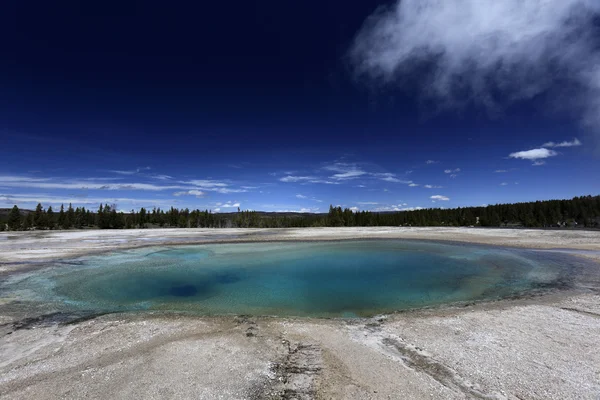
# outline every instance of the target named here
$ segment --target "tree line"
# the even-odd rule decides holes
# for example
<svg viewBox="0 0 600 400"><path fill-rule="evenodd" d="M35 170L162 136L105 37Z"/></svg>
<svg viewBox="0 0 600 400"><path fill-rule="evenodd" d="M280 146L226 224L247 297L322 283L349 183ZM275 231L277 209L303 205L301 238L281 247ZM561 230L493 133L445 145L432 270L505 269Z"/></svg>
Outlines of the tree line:
<svg viewBox="0 0 600 400"><path fill-rule="evenodd" d="M101 204L95 212L83 207L73 208L71 204L66 208L62 204L58 212L50 206L46 209L39 203L34 211L21 210L15 205L6 216L0 216L0 230L87 229L93 228L109 229L156 228L162 227L181 228L235 228L335 227L352 226L473 226L496 227L573 227L600 228L600 196L583 196L567 200L555 200L493 205L482 207L470 207L447 209L434 208L409 211L385 212L377 212L365 211L355 212L347 208L330 206L328 214L318 214L268 213L253 211L242 211L238 208L238 213L227 213L217 214L207 211L171 208L165 211L160 208L133 210L129 213L118 212L115 205Z"/></svg>

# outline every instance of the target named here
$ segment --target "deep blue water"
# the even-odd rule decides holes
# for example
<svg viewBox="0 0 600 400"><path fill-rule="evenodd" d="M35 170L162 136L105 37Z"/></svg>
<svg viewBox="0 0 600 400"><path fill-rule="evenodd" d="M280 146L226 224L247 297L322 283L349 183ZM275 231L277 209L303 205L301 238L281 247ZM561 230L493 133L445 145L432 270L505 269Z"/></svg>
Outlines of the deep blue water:
<svg viewBox="0 0 600 400"><path fill-rule="evenodd" d="M305 316L365 316L412 308L464 301L493 299L522 294L542 288L564 285L570 273L573 258L560 254L474 245L445 244L434 242L390 240L370 240L366 241L220 244L138 249L82 258L31 273L13 276L0 285L2 297L53 305L57 308L100 312L107 311L145 310L184 311L208 315L231 314Z"/></svg>

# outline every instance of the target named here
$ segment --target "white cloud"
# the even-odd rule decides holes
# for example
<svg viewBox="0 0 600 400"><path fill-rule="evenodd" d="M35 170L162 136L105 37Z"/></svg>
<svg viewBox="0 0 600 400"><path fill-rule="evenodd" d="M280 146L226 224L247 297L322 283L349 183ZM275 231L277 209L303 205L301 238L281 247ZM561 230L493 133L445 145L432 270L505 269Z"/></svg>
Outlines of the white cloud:
<svg viewBox="0 0 600 400"><path fill-rule="evenodd" d="M306 181L310 181L318 179L318 178L310 176L293 176L289 175L278 179L282 182L290 183Z"/></svg>
<svg viewBox="0 0 600 400"><path fill-rule="evenodd" d="M219 181L211 180L191 180L189 181L185 181L181 182L184 183L188 184L205 188L225 187L229 186L227 183Z"/></svg>
<svg viewBox="0 0 600 400"><path fill-rule="evenodd" d="M444 173L449 174L455 174L461 171L461 169L459 168L457 168L453 170L452 169L448 169L444 170Z"/></svg>
<svg viewBox="0 0 600 400"><path fill-rule="evenodd" d="M317 213L319 210L319 208L302 208L298 209L283 209L277 210L274 212L285 213Z"/></svg>
<svg viewBox="0 0 600 400"><path fill-rule="evenodd" d="M389 182L397 183L401 182L401 180L395 177L395 175L391 173L377 173L373 175L375 176L375 177L381 180Z"/></svg>
<svg viewBox="0 0 600 400"><path fill-rule="evenodd" d="M13 187L28 188L51 189L78 189L101 190L136 190L157 191L177 189L187 189L187 187L179 185L170 185L162 186L144 183L94 183L89 181L77 180L71 181L69 180L61 182L39 181L30 181L24 180L19 182L17 181L4 181L0 180L0 187Z"/></svg>
<svg viewBox="0 0 600 400"><path fill-rule="evenodd" d="M499 184L502 186L505 186L509 184L507 182L503 182Z"/></svg>
<svg viewBox="0 0 600 400"><path fill-rule="evenodd" d="M431 185L427 184L428 185L424 185L423 187L429 189L438 188L442 188L442 186Z"/></svg>
<svg viewBox="0 0 600 400"><path fill-rule="evenodd" d="M379 212L400 211L412 211L425 209L422 207L404 207L408 204L404 203L403 204L384 206L378 207L373 210L374 211Z"/></svg>
<svg viewBox="0 0 600 400"><path fill-rule="evenodd" d="M532 163L533 166L541 166L546 164L547 163L543 160L537 160Z"/></svg>
<svg viewBox="0 0 600 400"><path fill-rule="evenodd" d="M447 197L442 195L434 195L430 197L430 199L440 201L447 201L451 200Z"/></svg>
<svg viewBox="0 0 600 400"><path fill-rule="evenodd" d="M39 203L45 206L50 205L54 207L62 204L67 205L70 203L75 207L82 206L87 207L91 206L96 207L101 203L116 204L122 205L127 204L135 208L157 206L165 206L172 205L171 201L158 199L139 199L119 197L81 197L71 196L51 195L43 193L29 193L25 194L0 194L0 207L11 207L15 204L23 208L28 207L32 208Z"/></svg>
<svg viewBox="0 0 600 400"><path fill-rule="evenodd" d="M368 174L363 169L354 164L338 162L335 163L322 168L329 171L338 172L329 177L330 179L339 180L346 180L355 179L362 176Z"/></svg>
<svg viewBox="0 0 600 400"><path fill-rule="evenodd" d="M173 177L168 175L158 174L160 175L154 175L151 177L157 179L162 180L168 180L173 179Z"/></svg>
<svg viewBox="0 0 600 400"><path fill-rule="evenodd" d="M4 175L6 176L0 176L0 184L3 182L9 183L10 182L41 182L48 181L51 179L49 178L36 178L20 176L8 176Z"/></svg>
<svg viewBox="0 0 600 400"><path fill-rule="evenodd" d="M193 189L195 190L181 191L173 193L174 196L178 196L191 195L198 197L202 197L206 194L205 193L199 190L197 190Z"/></svg>
<svg viewBox="0 0 600 400"><path fill-rule="evenodd" d="M0 176L0 187L36 188L41 189L94 190L108 190L112 191L125 190L157 191L172 190L179 190L183 191L192 190L212 191L220 193L232 193L247 192L247 190L241 189L231 188L225 183L214 181L198 180L177 182L178 184L159 185L152 183L144 183L136 182L128 183L118 182L120 183L98 181L98 178L86 179L43 178L36 178L20 177L16 180L14 176Z"/></svg>
<svg viewBox="0 0 600 400"><path fill-rule="evenodd" d="M241 189L223 188L202 188L205 190L214 191L218 193L224 194L237 193L247 192L247 190L245 189Z"/></svg>
<svg viewBox="0 0 600 400"><path fill-rule="evenodd" d="M439 107L462 107L469 104L481 105L494 112L512 103L547 93L557 111L561 107L577 115L583 125L597 129L600 125L600 49L597 44L597 19L600 12L600 2L595 0L400 0L391 7L378 9L365 23L357 35L350 53L357 75L385 84L395 83L401 86L412 86L428 99L435 100ZM561 100L569 94L569 105ZM430 72L423 75L423 66Z"/></svg>
<svg viewBox="0 0 600 400"><path fill-rule="evenodd" d="M216 204L218 205L222 208L236 208L240 207L241 204L238 202L232 203L234 202L229 201L228 202L220 204Z"/></svg>
<svg viewBox="0 0 600 400"><path fill-rule="evenodd" d="M297 194L296 197L300 199L307 199L307 196L301 194Z"/></svg>
<svg viewBox="0 0 600 400"><path fill-rule="evenodd" d="M573 141L565 141L558 143L552 142L548 142L543 144L542 147L569 147L580 146L583 144L576 138L574 138Z"/></svg>
<svg viewBox="0 0 600 400"><path fill-rule="evenodd" d="M143 171L149 170L152 168L148 167L139 167L133 170L112 170L108 171L111 172L122 175L134 175L139 173Z"/></svg>
<svg viewBox="0 0 600 400"><path fill-rule="evenodd" d="M551 157L558 155L556 151L543 148L534 149L525 151L516 152L509 154L509 158L514 158L528 160L536 160Z"/></svg>
<svg viewBox="0 0 600 400"><path fill-rule="evenodd" d="M343 180L350 179L354 179L366 174L366 172L361 170L351 170L353 171L348 171L335 174L329 177L332 179Z"/></svg>
<svg viewBox="0 0 600 400"><path fill-rule="evenodd" d="M355 213L360 211L359 207L353 206L355 207L351 207L349 208L352 212L356 212Z"/></svg>
<svg viewBox="0 0 600 400"><path fill-rule="evenodd" d="M493 172L498 173L505 173L509 171L505 170L496 170Z"/></svg>
<svg viewBox="0 0 600 400"><path fill-rule="evenodd" d="M440 162L438 161L432 160L428 160L427 159L426 164L430 165L431 164L435 164Z"/></svg>
<svg viewBox="0 0 600 400"><path fill-rule="evenodd" d="M416 187L420 185L415 183L411 183L407 186L412 187Z"/></svg>

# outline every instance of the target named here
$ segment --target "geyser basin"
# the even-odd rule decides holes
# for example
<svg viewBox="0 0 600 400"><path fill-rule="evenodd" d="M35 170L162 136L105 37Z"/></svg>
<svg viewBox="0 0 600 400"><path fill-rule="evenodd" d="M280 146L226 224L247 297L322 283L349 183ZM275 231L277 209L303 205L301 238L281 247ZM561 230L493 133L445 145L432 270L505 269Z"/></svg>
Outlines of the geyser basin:
<svg viewBox="0 0 600 400"><path fill-rule="evenodd" d="M61 309L97 311L155 310L192 312L205 315L236 314L302 316L366 316L410 308L464 301L494 299L565 285L577 261L573 257L552 253L474 245L445 244L434 242L387 240L366 241L220 244L138 249L82 258L66 264L57 264L49 268L11 277L2 283L2 296Z"/></svg>

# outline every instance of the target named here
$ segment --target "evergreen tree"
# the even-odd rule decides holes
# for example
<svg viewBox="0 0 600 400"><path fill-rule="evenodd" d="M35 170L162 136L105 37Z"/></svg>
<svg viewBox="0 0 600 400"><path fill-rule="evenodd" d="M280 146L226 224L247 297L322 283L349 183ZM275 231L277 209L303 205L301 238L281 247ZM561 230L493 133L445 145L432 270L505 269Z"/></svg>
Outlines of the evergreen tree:
<svg viewBox="0 0 600 400"><path fill-rule="evenodd" d="M8 225L9 229L15 231L20 229L21 225L21 220L20 211L17 205L14 205L10 212L8 216Z"/></svg>
<svg viewBox="0 0 600 400"><path fill-rule="evenodd" d="M62 203L61 205L58 218L58 222L59 228L63 229L67 229L65 227L65 217L64 206Z"/></svg>
<svg viewBox="0 0 600 400"><path fill-rule="evenodd" d="M46 226L45 218L45 214L42 206L39 202L35 209L34 220L34 224L36 228L40 229L44 229Z"/></svg>
<svg viewBox="0 0 600 400"><path fill-rule="evenodd" d="M31 228L30 221L28 217L29 216L23 216L21 224L22 230L27 231Z"/></svg>
<svg viewBox="0 0 600 400"><path fill-rule="evenodd" d="M55 225L54 217L54 213L51 206L49 206L46 212L47 222L47 227L50 229L54 229Z"/></svg>
<svg viewBox="0 0 600 400"><path fill-rule="evenodd" d="M67 211L65 220L65 224L64 228L66 229L70 229L73 225L75 223L76 215L75 217L75 212L73 208L71 203L69 203L69 207Z"/></svg>

